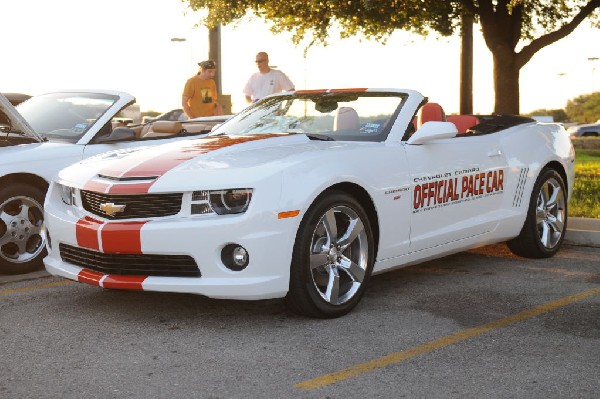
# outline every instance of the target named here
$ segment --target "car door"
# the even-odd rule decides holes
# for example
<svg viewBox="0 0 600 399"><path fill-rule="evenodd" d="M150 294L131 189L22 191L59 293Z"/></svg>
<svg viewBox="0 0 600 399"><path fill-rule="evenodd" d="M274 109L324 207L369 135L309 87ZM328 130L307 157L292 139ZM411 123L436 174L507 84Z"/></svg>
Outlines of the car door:
<svg viewBox="0 0 600 399"><path fill-rule="evenodd" d="M490 232L496 227L501 214L501 206L505 191L505 177L507 173L507 162L506 157L496 137L492 134L484 136L461 136L433 140L422 144L404 144L409 165L412 197L410 247L411 252L425 250Z"/></svg>

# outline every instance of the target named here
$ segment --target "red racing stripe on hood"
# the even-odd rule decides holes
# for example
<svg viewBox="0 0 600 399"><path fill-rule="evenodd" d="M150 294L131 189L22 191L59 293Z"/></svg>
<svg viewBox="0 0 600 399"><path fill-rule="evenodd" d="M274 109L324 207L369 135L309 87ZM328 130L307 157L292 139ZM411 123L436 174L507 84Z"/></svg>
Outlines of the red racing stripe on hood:
<svg viewBox="0 0 600 399"><path fill-rule="evenodd" d="M145 220L140 222L110 222L105 224L101 231L102 247L102 252L109 253L142 254L141 245L141 229L146 222Z"/></svg>
<svg viewBox="0 0 600 399"><path fill-rule="evenodd" d="M112 275L108 275L102 282L102 287L109 289L139 290L144 290L142 285L147 276L130 276Z"/></svg>
<svg viewBox="0 0 600 399"><path fill-rule="evenodd" d="M83 188L84 190L97 192L104 193L105 193L107 188L108 188L109 184L102 182L97 181L92 179L85 184Z"/></svg>
<svg viewBox="0 0 600 399"><path fill-rule="evenodd" d="M103 224L103 222L94 219L87 216L79 220L76 224L76 235L77 245L81 247L96 250L100 250L98 235L98 231Z"/></svg>
<svg viewBox="0 0 600 399"><path fill-rule="evenodd" d="M200 155L223 148L248 142L283 136L280 134L267 134L262 135L235 137L209 137L192 140L190 144L173 149L149 159L141 161L136 157L127 157L114 161L111 165L102 170L99 174L118 178L131 177L157 177L152 181L141 183L129 183L117 182L105 185L92 179L83 186L85 190L114 194L146 194L154 182L161 176L183 163Z"/></svg>

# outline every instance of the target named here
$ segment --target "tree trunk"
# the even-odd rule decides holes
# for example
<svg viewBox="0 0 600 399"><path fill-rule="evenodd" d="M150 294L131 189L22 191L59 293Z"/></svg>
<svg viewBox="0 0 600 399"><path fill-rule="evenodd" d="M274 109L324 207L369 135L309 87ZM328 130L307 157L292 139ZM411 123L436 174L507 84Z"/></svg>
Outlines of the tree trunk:
<svg viewBox="0 0 600 399"><path fill-rule="evenodd" d="M494 72L495 105L494 112L498 114L511 114L518 115L520 111L519 93L519 81L520 69L515 63L516 55L513 53L507 54L507 51L502 54L493 54Z"/></svg>
<svg viewBox="0 0 600 399"><path fill-rule="evenodd" d="M463 15L461 22L462 26L461 31L460 82L460 114L473 114L473 19L471 16Z"/></svg>

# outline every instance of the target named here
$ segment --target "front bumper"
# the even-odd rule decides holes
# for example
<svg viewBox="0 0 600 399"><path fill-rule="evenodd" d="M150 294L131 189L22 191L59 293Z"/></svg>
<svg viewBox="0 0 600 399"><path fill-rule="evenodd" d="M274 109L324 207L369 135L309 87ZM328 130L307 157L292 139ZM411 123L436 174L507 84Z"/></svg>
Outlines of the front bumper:
<svg viewBox="0 0 600 399"><path fill-rule="evenodd" d="M49 273L69 279L106 288L200 294L212 298L251 300L283 297L288 292L290 261L300 217L279 220L276 211L266 211L236 215L202 215L191 217L168 217L149 220L121 221L117 222L103 220L76 207L66 206L60 201L46 200L45 222L50 241L49 255L43 260ZM200 269L201 277L174 277L168 276L107 274L65 261L61 255L59 248L63 244L105 253L127 254L184 255L192 257ZM243 246L249 253L249 264L243 271L231 271L221 261L221 251L226 245L234 243Z"/></svg>

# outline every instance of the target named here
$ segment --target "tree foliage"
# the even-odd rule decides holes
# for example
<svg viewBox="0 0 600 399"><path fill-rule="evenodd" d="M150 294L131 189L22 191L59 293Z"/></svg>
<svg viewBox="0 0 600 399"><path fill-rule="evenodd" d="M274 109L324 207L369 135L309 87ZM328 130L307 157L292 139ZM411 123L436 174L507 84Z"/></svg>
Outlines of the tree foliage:
<svg viewBox="0 0 600 399"><path fill-rule="evenodd" d="M600 120L600 92L595 92L593 93L579 96L567 102L566 110L565 110L569 118L573 121L581 123L594 123Z"/></svg>
<svg viewBox="0 0 600 399"><path fill-rule="evenodd" d="M226 25L238 21L250 13L272 23L271 30L275 33L286 31L293 33L293 42L297 44L307 39L309 44L327 44L332 27L340 28L341 38L362 34L368 39L384 42L395 30L400 29L424 35L434 32L446 37L459 31L462 15L472 16L474 21L479 23L487 46L494 56L495 113L519 113L519 71L538 51L568 35L585 19L590 18L598 27L600 0L450 0L446 1L402 0L325 0L307 1L285 0L183 0L194 10L207 9L208 13L200 22L211 29L219 24Z"/></svg>
<svg viewBox="0 0 600 399"><path fill-rule="evenodd" d="M552 116L554 122L568 122L568 118L567 114L564 109L540 109L530 112L524 116Z"/></svg>

